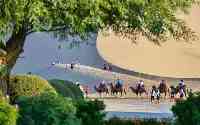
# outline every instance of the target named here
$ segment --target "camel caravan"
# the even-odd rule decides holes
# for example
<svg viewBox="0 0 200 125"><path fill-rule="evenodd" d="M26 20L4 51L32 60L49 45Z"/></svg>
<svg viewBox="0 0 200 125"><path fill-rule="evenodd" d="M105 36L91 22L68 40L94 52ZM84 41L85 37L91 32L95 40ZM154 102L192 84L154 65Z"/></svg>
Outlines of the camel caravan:
<svg viewBox="0 0 200 125"><path fill-rule="evenodd" d="M107 82L103 80L103 81L98 84L94 86L95 91L102 97L104 95L118 96L118 95L122 96L126 95L129 90L133 93L138 97L147 96L145 97L150 97L151 102L157 101L159 102L161 97L165 98L169 97L172 102L177 96L179 98L177 99L182 99L187 96L188 93L192 93L192 90L187 88L183 80L180 80L177 86L172 85L169 87L166 82L165 80L161 80L158 86L153 85L151 89L150 87L150 92L149 89L145 88L145 85L143 80L139 80L136 84L135 86L128 86L124 85L124 84L123 80L122 80L118 78L118 79L113 82Z"/></svg>

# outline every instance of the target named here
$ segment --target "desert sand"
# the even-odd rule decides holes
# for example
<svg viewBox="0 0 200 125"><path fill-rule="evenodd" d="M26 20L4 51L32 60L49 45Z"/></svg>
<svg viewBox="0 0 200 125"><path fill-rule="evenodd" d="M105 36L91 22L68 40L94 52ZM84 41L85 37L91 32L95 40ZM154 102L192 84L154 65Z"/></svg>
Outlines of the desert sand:
<svg viewBox="0 0 200 125"><path fill-rule="evenodd" d="M100 32L97 39L97 48L100 55L108 62L114 65L125 69L147 74L165 77L182 78L200 78L200 40L187 42L179 41L169 40L161 44L161 46L155 45L154 43L147 40L143 38L137 41L138 44L134 44L131 40L122 38L118 36L111 32L110 31L110 35L104 35ZM186 15L180 14L178 16L186 20L187 24L200 36L200 7L194 6L191 10L190 14Z"/></svg>

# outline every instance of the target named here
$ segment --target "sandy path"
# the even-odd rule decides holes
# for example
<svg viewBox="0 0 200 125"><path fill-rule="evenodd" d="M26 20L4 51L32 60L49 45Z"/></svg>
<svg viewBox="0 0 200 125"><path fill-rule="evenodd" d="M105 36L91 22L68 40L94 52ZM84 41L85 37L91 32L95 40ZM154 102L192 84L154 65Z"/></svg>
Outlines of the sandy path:
<svg viewBox="0 0 200 125"><path fill-rule="evenodd" d="M145 79L129 75L120 73L107 71L98 68L82 65L78 65L80 66L76 67L72 70L71 71L69 67L69 71L74 72L78 72L83 74L88 75L95 77L101 78L103 80L109 81L113 81L117 79L115 78L120 78L124 80L126 86L135 86L139 79L140 80L144 80L145 86L147 89L149 91L152 85L156 85L158 86L160 81L158 80L153 80ZM200 90L200 81L185 81L186 86L193 89L193 91L197 91ZM167 82L168 86L173 85L178 85L179 80L169 80L165 82ZM66 70L66 64L55 64L55 67L60 68L64 70ZM93 89L95 82L94 84L90 84L89 86Z"/></svg>
<svg viewBox="0 0 200 125"><path fill-rule="evenodd" d="M154 43L150 42L144 38L139 38L137 46L136 44L132 44L131 40L121 38L112 33L111 32L109 36L105 35L99 34L97 41L97 47L98 51L103 58L110 63L120 67L138 72L154 75L162 76L166 77L187 78L200 78L200 40L196 41L189 41L193 44L187 43L170 40L164 43L163 43L161 47L155 45ZM190 14L186 16L180 14L179 17L184 18L190 27L199 35L200 33L200 7L193 7Z"/></svg>

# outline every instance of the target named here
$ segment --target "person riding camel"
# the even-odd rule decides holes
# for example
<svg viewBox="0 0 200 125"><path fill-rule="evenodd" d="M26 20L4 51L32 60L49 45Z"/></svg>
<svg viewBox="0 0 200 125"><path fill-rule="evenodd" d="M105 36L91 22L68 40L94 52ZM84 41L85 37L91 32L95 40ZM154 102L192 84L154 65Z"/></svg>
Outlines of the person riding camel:
<svg viewBox="0 0 200 125"><path fill-rule="evenodd" d="M123 81L122 80L118 78L116 81L116 88L121 88L123 85Z"/></svg>
<svg viewBox="0 0 200 125"><path fill-rule="evenodd" d="M138 90L140 90L144 88L144 81L142 80L140 80L138 84L138 88L137 86Z"/></svg>
<svg viewBox="0 0 200 125"><path fill-rule="evenodd" d="M185 84L184 81L185 80L180 80L179 85L180 89L184 89Z"/></svg>
<svg viewBox="0 0 200 125"><path fill-rule="evenodd" d="M161 80L160 85L160 86L164 86L166 84L165 80Z"/></svg>
<svg viewBox="0 0 200 125"><path fill-rule="evenodd" d="M106 84L104 80L101 82L100 81L99 88L105 88Z"/></svg>

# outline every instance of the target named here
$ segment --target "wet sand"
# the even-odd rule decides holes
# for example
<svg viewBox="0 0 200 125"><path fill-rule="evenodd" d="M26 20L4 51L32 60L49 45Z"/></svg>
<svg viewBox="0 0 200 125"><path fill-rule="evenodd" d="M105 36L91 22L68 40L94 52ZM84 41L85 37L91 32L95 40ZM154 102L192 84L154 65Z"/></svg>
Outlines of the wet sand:
<svg viewBox="0 0 200 125"><path fill-rule="evenodd" d="M144 97L136 97L132 95L120 97L120 96L117 97L105 96L105 94L103 98L99 98L98 95L94 94L93 95L89 95L91 100L92 99L98 98L100 100L104 101L104 103L106 106L105 110L108 114L107 113L107 117L114 117L114 116L126 118L171 118L173 117L173 113L171 111L172 105L173 107L174 102L170 102L170 100L168 99L161 99L160 103L158 105L156 102L152 103L151 104L150 99L143 96Z"/></svg>
<svg viewBox="0 0 200 125"><path fill-rule="evenodd" d="M138 44L132 44L131 40L122 38L118 36L111 32L110 35L102 35L100 32L97 39L97 48L99 53L102 57L104 59L108 62L116 66L132 71L153 75L165 77L184 78L200 78L200 40L194 41L190 41L186 42L170 40L163 43L159 46L155 45L154 43L149 41L144 38L140 38L138 41ZM188 25L200 36L200 7L195 7L191 8L191 13L188 15L179 14L178 17L185 19Z"/></svg>

